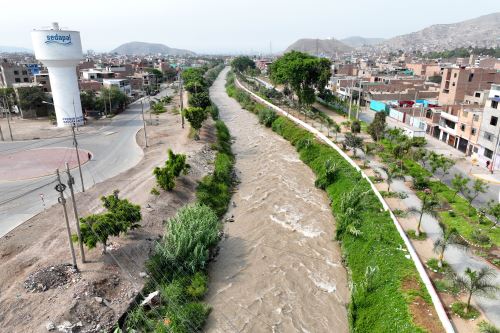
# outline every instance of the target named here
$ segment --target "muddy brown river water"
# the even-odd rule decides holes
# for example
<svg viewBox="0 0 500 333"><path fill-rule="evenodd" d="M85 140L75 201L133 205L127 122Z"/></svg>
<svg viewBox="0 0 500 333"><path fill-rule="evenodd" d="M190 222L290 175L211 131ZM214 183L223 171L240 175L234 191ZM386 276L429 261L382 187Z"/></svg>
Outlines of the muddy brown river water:
<svg viewBox="0 0 500 333"><path fill-rule="evenodd" d="M340 263L341 256L339 244L333 240L334 230L334 221L329 208L329 200L324 192L314 187L314 173L300 161L295 149L285 140L259 124L256 116L241 108L237 102L226 95L225 86L226 68L216 81L210 92L212 99L220 109L221 117L226 123L235 139L233 150L236 155L236 170L241 183L233 197L234 203L227 214L234 215L234 222L225 223L224 230L227 237L220 242L221 250L216 262L210 265L210 291L206 301L214 307L206 326L208 332L348 332L346 304L349 298L346 272Z"/></svg>

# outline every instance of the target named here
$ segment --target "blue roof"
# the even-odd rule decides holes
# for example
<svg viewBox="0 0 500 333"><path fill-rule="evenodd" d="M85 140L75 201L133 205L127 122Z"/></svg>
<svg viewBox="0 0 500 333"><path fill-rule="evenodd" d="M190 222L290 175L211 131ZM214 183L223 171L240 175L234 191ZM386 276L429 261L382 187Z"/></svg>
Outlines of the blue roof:
<svg viewBox="0 0 500 333"><path fill-rule="evenodd" d="M500 102L500 97L495 97L497 96L490 98L492 101Z"/></svg>

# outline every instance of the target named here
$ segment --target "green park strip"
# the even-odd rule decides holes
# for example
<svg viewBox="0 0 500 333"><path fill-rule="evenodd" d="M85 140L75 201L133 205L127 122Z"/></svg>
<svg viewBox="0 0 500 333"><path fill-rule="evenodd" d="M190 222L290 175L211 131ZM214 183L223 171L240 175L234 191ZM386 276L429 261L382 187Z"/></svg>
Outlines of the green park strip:
<svg viewBox="0 0 500 333"><path fill-rule="evenodd" d="M332 203L331 209L336 221L336 238L341 242L341 246L352 284L349 308L349 322L351 332L426 332L423 328L415 324L410 309L410 304L417 299L421 299L432 307L431 299L419 277L416 268L405 249L404 243L394 225L388 212L384 210L369 184L354 167L349 164L337 151L317 141L313 135L284 116L277 116L271 125L273 130L291 143L297 150L302 161L312 169L317 177L317 186L325 189ZM228 77L227 93L239 102L242 107L256 114L267 112L265 106L253 101L249 95L235 86L233 76Z"/></svg>

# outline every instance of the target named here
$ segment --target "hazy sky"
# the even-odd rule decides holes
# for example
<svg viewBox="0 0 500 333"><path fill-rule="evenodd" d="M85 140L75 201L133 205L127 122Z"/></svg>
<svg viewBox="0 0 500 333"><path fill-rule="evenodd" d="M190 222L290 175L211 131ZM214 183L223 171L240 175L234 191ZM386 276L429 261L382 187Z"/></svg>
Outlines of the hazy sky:
<svg viewBox="0 0 500 333"><path fill-rule="evenodd" d="M415 1L401 0L254 0L68 0L2 0L0 7L0 45L9 46L31 47L30 31L57 21L61 26L81 31L83 50L108 51L123 43L130 41L139 41L163 43L171 47L184 48L199 52L215 53L220 52L269 52L271 41L274 52L281 51L298 38L325 38L329 37L342 38L355 35L370 37L390 37L418 30L432 24L457 22L482 15L500 11L500 0L419 0Z"/></svg>

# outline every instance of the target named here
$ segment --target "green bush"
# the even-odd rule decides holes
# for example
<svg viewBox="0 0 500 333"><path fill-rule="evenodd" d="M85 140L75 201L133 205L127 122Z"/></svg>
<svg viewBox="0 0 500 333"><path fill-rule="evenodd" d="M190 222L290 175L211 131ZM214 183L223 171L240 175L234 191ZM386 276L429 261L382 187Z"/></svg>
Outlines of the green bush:
<svg viewBox="0 0 500 333"><path fill-rule="evenodd" d="M267 127L271 127L273 122L276 120L277 116L276 112L274 110L268 109L262 109L264 110L260 110L258 114L259 120L259 122Z"/></svg>
<svg viewBox="0 0 500 333"><path fill-rule="evenodd" d="M474 319L480 316L480 312L472 306L471 305L468 312L465 312L465 311L467 304L463 302L458 301L454 303L453 303L451 307L453 313L462 318L463 319Z"/></svg>
<svg viewBox="0 0 500 333"><path fill-rule="evenodd" d="M83 243L90 249L96 247L97 243L103 243L103 251L105 254L108 239L112 236L118 236L131 230L138 228L141 215L140 206L132 204L126 199L119 199L117 189L112 195L100 197L104 207L108 210L103 213L90 215L86 217L80 218L80 230ZM72 235L74 241L78 241L78 235Z"/></svg>
<svg viewBox="0 0 500 333"><path fill-rule="evenodd" d="M176 154L169 148L168 153L169 158L165 163L165 167L161 168L156 166L152 173L155 175L158 186L165 190L172 190L175 186L175 181L176 177L179 177L181 173L187 174L190 168L190 165L186 163L186 155L182 154Z"/></svg>
<svg viewBox="0 0 500 333"><path fill-rule="evenodd" d="M150 275L155 281L165 281L169 282L172 278L181 275L192 274L205 268L208 262L210 249L217 244L219 237L219 225L218 218L214 211L207 206L196 203L192 205L186 206L180 209L174 217L167 221L166 228L167 232L163 239L156 246L153 255L146 264Z"/></svg>
<svg viewBox="0 0 500 333"><path fill-rule="evenodd" d="M187 294L194 299L200 299L204 296L208 289L208 279L207 275L200 272L199 272L195 274L191 280L191 282L187 287Z"/></svg>
<svg viewBox="0 0 500 333"><path fill-rule="evenodd" d="M169 318L171 322L169 326L174 333L190 333L202 331L201 330L210 312L210 307L202 303L198 302L192 302L181 306L169 313Z"/></svg>
<svg viewBox="0 0 500 333"><path fill-rule="evenodd" d="M500 333L500 329L497 328L493 325L485 321L481 321L478 325L480 333Z"/></svg>

